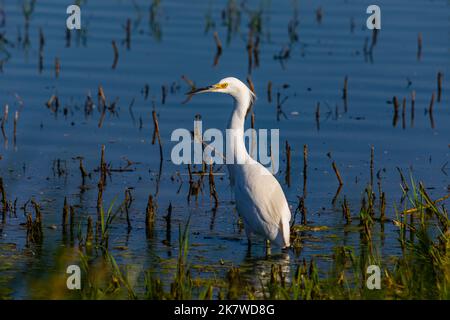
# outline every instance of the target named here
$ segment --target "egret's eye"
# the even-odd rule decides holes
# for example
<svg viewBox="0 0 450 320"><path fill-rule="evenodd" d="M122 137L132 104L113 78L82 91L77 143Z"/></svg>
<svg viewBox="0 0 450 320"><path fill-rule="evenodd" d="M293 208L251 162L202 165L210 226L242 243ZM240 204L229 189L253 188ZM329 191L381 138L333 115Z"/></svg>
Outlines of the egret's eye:
<svg viewBox="0 0 450 320"><path fill-rule="evenodd" d="M228 83L220 83L216 85L216 88L219 89L224 89L228 87Z"/></svg>

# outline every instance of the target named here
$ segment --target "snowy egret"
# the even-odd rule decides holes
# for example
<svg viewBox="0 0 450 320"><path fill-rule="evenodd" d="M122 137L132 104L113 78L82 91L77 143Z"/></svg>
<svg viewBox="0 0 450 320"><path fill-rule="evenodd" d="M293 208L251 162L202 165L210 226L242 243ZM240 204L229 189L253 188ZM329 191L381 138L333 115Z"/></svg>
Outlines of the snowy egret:
<svg viewBox="0 0 450 320"><path fill-rule="evenodd" d="M228 126L233 135L232 139L227 139L227 151L233 151L233 162L229 165L227 156L227 166L229 170L231 184L234 191L237 211L243 219L246 233L250 247L252 234L260 236L283 248L290 247L290 225L291 213L284 193L279 183L269 170L251 157L246 150L244 139L244 128L245 118L256 97L252 91L240 80L232 77L222 79L219 83L208 87L196 89L187 94L191 95L200 93L213 92L229 94L234 98L234 108Z"/></svg>

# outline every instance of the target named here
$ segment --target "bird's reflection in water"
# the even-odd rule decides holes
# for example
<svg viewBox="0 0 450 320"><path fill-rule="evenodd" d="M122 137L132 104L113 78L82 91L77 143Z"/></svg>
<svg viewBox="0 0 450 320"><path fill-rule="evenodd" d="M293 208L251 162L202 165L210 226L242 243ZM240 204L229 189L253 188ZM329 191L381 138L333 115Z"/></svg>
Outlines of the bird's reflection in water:
<svg viewBox="0 0 450 320"><path fill-rule="evenodd" d="M292 268L295 264L291 264L290 252L276 247L272 248L270 254L264 246L255 246L250 250L248 250L241 264L240 270L243 278L247 283L247 284L255 289L255 294L257 294L257 298L262 298L265 291L262 286L267 287L270 281L272 268L274 265L279 267L279 269L285 280L285 284L289 285L291 277L290 275Z"/></svg>

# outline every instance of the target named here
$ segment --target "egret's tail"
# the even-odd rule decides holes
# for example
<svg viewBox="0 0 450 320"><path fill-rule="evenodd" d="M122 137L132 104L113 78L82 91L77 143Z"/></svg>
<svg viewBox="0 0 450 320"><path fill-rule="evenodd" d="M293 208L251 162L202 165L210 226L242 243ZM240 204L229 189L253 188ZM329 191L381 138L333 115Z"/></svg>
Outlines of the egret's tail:
<svg viewBox="0 0 450 320"><path fill-rule="evenodd" d="M284 249L290 247L290 228L289 221L281 221L279 231L274 241L275 244L280 247Z"/></svg>

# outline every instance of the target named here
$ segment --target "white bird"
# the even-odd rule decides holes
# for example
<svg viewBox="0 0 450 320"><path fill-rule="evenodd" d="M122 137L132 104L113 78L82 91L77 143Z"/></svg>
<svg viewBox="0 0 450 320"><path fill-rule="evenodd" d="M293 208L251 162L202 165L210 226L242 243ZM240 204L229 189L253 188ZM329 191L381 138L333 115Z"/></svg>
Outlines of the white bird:
<svg viewBox="0 0 450 320"><path fill-rule="evenodd" d="M246 150L244 139L244 128L245 118L256 97L252 91L241 81L233 77L223 78L218 84L204 88L196 89L187 94L193 94L209 92L225 93L231 95L234 99L234 108L228 126L227 134L227 166L229 170L231 184L234 191L237 211L243 219L248 242L250 247L252 234L258 235L283 248L290 247L290 225L291 213L284 193L279 183L269 170L252 158ZM228 155L228 151L232 151L232 158ZM233 138L229 139L230 131ZM228 162L232 159L232 164Z"/></svg>

